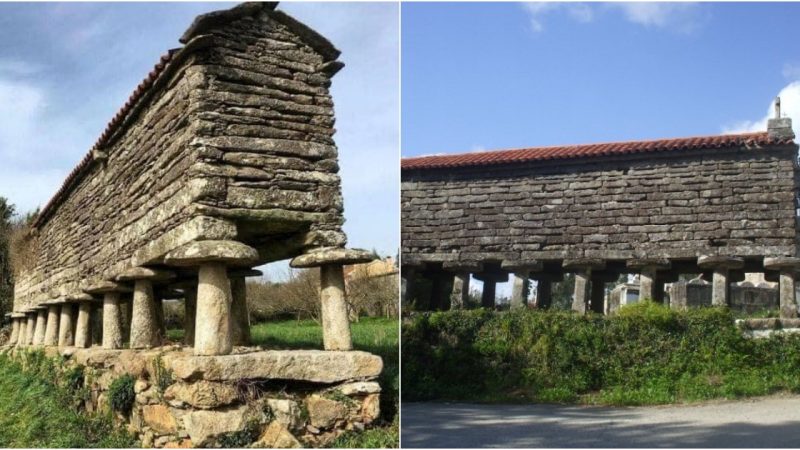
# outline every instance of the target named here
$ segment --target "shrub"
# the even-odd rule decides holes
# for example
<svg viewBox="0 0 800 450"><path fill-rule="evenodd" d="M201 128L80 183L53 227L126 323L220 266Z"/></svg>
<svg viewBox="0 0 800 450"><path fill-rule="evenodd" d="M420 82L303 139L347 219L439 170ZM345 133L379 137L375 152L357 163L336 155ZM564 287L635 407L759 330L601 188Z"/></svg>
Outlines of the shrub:
<svg viewBox="0 0 800 450"><path fill-rule="evenodd" d="M583 401L616 404L652 404L720 397L759 395L780 390L800 390L800 381L793 375L800 366L800 336L790 335L754 340L744 338L735 326L731 312L724 308L703 308L680 312L647 301L620 308L617 316L579 315L570 312L527 310L492 312L483 310L443 312L419 315L403 327L402 395L405 400L440 399L476 400L525 400L555 402Z"/></svg>
<svg viewBox="0 0 800 450"><path fill-rule="evenodd" d="M110 405L113 410L125 414L129 414L134 403L135 397L135 393L134 389L135 379L131 374L125 374L112 381L108 391Z"/></svg>
<svg viewBox="0 0 800 450"><path fill-rule="evenodd" d="M159 394L163 396L164 393L169 386L175 382L172 370L165 368L162 357L159 355L154 358L153 364L154 370L154 377L155 385Z"/></svg>
<svg viewBox="0 0 800 450"><path fill-rule="evenodd" d="M72 393L76 393L83 388L85 379L85 369L83 365L78 365L67 369L63 375L63 380L64 386L68 391Z"/></svg>

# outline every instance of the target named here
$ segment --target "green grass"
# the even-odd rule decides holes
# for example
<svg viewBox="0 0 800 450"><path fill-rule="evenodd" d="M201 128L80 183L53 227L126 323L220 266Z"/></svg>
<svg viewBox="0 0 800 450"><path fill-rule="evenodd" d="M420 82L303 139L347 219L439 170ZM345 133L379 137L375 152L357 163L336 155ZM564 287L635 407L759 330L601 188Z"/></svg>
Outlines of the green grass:
<svg viewBox="0 0 800 450"><path fill-rule="evenodd" d="M779 392L800 392L800 335L773 336L766 339L746 339L734 324L734 315L726 308L701 308L679 313L647 301L622 308L616 316L581 315L560 311L526 311L496 312L483 310L443 312L419 315L411 324L403 325L403 398L408 401L427 400L456 400L498 402L545 402L620 405L662 404L767 395Z"/></svg>
<svg viewBox="0 0 800 450"><path fill-rule="evenodd" d="M397 423L399 396L399 335L397 319L383 318L361 318L359 322L350 324L354 348L376 354L382 357L384 364L384 369L379 381L382 387L381 400L382 422L375 427L363 432L349 432L337 439L335 447L369 448L396 447L400 444ZM285 320L260 323L251 326L252 343L268 349L323 349L322 329L319 324L310 320ZM168 336L171 340L180 341L183 336L183 330L168 330Z"/></svg>
<svg viewBox="0 0 800 450"><path fill-rule="evenodd" d="M0 447L55 448L124 448L133 446L137 443L124 431L114 428L111 416L106 414L87 414L80 411L78 404L85 393L66 384L62 386L55 382L57 373L61 366L59 361L47 359L43 354L32 353L26 359L26 370L16 361L3 354L0 357Z"/></svg>

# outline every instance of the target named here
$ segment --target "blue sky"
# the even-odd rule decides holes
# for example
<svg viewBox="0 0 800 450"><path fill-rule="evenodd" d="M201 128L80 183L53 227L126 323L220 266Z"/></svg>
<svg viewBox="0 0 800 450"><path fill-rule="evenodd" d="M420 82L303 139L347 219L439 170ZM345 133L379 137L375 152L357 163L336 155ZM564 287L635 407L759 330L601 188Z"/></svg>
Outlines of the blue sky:
<svg viewBox="0 0 800 450"><path fill-rule="evenodd" d="M115 113L167 49L180 46L178 39L196 15L233 6L225 3L1 3L0 8L0 118L0 196L8 197L23 213L45 204L66 176L90 148ZM344 227L351 246L378 250L381 254L395 256L399 243L399 169L397 164L399 139L399 5L391 3L374 4L338 3L283 3L278 7L327 36L341 51L346 66L333 80L332 92L337 116L337 135L347 223Z"/></svg>
<svg viewBox="0 0 800 450"><path fill-rule="evenodd" d="M783 109L800 121L800 29L796 25L800 15L800 4L704 3L581 3L559 4L523 3L409 3L401 5L403 50L402 79L403 156L522 147L714 134L763 128L772 98L782 92Z"/></svg>

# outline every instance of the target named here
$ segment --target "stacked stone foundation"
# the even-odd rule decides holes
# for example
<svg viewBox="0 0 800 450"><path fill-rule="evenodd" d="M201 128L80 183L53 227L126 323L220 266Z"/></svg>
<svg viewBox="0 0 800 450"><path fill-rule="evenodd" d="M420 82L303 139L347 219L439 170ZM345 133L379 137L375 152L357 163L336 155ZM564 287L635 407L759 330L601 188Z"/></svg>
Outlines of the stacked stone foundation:
<svg viewBox="0 0 800 450"><path fill-rule="evenodd" d="M275 448L325 447L346 431L366 429L380 417L380 387L376 380L384 366L380 358L365 352L337 352L306 350L266 351L255 348L237 348L234 354L213 357L193 356L191 349L179 346L167 346L146 350L109 350L98 348L84 349L51 347L6 349L14 357L24 360L24 353L43 350L47 356L64 358L63 371L77 366L83 369L84 386L90 394L82 407L89 413L110 411L119 425L124 427L138 439L143 447L170 448L244 446ZM132 375L134 400L129 411L115 411L112 407L110 387L114 381L126 375Z"/></svg>

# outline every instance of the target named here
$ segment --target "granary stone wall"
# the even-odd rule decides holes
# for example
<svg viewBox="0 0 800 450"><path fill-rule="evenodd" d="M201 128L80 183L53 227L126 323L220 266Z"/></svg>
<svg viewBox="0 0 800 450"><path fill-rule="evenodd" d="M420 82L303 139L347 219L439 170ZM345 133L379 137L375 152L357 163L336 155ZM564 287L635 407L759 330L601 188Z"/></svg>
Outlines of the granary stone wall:
<svg viewBox="0 0 800 450"><path fill-rule="evenodd" d="M797 152L790 120L780 116L778 100L775 119L769 119L767 132L648 141L533 148L411 158L402 161L402 252L405 295L416 296L415 307L426 309L460 308L466 305L471 277L483 282L481 305L495 307L496 283L513 279L511 307L521 307L526 301L531 279L536 280L537 307L550 308L553 282L562 281L565 273L575 274L572 310L602 313L613 310L605 298L605 284L619 280L622 274L639 273L639 298L664 302L664 283L677 281L681 274L699 274L712 282L711 306L731 305L730 283L743 279L745 272L767 272L773 281L780 279L781 317L797 317L794 283L800 263L797 253ZM425 278L429 282L416 284L417 278Z"/></svg>
<svg viewBox="0 0 800 450"><path fill-rule="evenodd" d="M189 241L236 239L260 251L256 264L298 256L311 247L344 246L342 206L334 133L333 103L328 90L331 77L343 65L337 61L338 51L321 36L267 4L243 5L233 10L215 13L195 22L183 38L184 47L170 52L142 85L41 216L29 244L33 252L32 264L16 278L15 310L20 311L81 289L81 282L111 278L130 267L162 264L164 255Z"/></svg>
<svg viewBox="0 0 800 450"><path fill-rule="evenodd" d="M583 258L625 259L639 257L690 258L705 254L736 255L796 255L795 196L797 184L795 172L796 148L793 144L765 149L709 149L614 157L468 168L449 168L402 172L402 236L404 261L438 261L537 260Z"/></svg>

